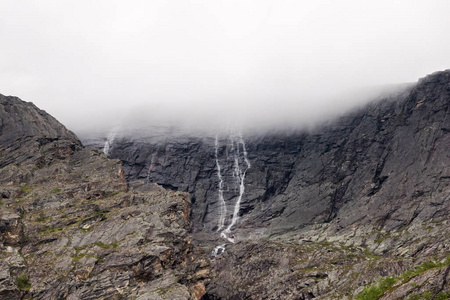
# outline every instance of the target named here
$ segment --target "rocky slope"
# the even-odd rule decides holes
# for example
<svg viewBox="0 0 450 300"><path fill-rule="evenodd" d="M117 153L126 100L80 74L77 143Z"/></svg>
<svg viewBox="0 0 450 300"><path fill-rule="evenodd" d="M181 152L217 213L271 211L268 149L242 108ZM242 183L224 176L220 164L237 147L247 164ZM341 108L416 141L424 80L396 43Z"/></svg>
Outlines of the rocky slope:
<svg viewBox="0 0 450 300"><path fill-rule="evenodd" d="M127 183L124 177L120 161L108 159L101 151L84 148L75 135L42 110L17 98L0 96L0 299L199 299L204 293L203 279L208 271L207 261L194 258L190 234L190 197L187 193L168 191L154 184L146 185L138 181Z"/></svg>
<svg viewBox="0 0 450 300"><path fill-rule="evenodd" d="M335 299L354 297L379 277L394 276L395 282L384 291L388 300L397 297L416 299L429 295L437 299L449 294L447 254L450 248L449 216L450 208L450 151L450 70L430 75L398 94L380 99L331 123L310 131L268 133L241 137L240 132L219 133L218 137L198 136L164 132L123 133L110 140L110 156L123 160L125 175L129 180L139 179L191 194L195 245L207 254L218 244L225 244L226 251L212 260L212 275L207 282L207 298L280 298L307 299L314 298ZM219 234L232 223L235 205L238 199L241 203L238 212L240 217L223 240ZM422 266L428 261L433 266L428 269ZM241 183L246 191L241 195Z"/></svg>

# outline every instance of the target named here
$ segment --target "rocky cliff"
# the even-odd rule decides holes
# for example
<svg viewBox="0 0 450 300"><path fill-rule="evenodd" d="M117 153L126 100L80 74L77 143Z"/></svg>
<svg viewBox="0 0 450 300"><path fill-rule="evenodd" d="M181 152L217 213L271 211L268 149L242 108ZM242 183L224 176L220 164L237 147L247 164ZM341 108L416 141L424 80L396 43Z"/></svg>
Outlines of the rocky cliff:
<svg viewBox="0 0 450 300"><path fill-rule="evenodd" d="M168 191L156 185L145 185L138 181L127 183L124 177L120 161L108 159L101 151L83 148L77 137L49 115L31 104L14 97L0 96L0 299L198 299L204 294L205 260L194 259L190 234L190 197L187 193Z"/></svg>
<svg viewBox="0 0 450 300"><path fill-rule="evenodd" d="M450 70L427 76L414 85L396 94L378 99L366 106L314 130L264 133L243 136L239 131L220 132L217 136L198 136L158 130L138 133L118 133L107 142L110 156L122 160L126 177L130 180L139 179L191 194L194 237L197 246L207 252L222 244L226 251L212 260L214 276L209 279L207 286L209 299L230 298L285 298L308 299L316 297L327 299L351 298L360 293L365 285L376 281L378 277L394 276L395 282L381 294L421 297L427 293L435 297L443 297L449 294L448 275L449 271L447 255L450 248L449 214L450 210L450 151ZM426 261L434 266L422 272L412 271ZM405 272L417 272L414 276L406 276ZM233 217L238 202L237 218Z"/></svg>

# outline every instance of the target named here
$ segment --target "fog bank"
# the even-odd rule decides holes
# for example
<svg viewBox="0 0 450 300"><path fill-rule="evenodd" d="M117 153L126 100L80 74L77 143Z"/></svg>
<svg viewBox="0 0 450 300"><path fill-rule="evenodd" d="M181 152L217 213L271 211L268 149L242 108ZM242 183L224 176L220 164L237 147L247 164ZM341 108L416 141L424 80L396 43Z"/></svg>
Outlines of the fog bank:
<svg viewBox="0 0 450 300"><path fill-rule="evenodd" d="M72 130L79 132L136 124L174 123L205 128L211 128L237 122L252 127L310 126L365 102L385 85L412 82L432 72L450 68L450 41L449 2L436 0L427 2L391 1L362 2L358 1L263 1L85 1L70 1L50 0L45 1L5 0L0 3L3 14L0 24L0 93L18 96L27 101L31 101L54 116Z"/></svg>

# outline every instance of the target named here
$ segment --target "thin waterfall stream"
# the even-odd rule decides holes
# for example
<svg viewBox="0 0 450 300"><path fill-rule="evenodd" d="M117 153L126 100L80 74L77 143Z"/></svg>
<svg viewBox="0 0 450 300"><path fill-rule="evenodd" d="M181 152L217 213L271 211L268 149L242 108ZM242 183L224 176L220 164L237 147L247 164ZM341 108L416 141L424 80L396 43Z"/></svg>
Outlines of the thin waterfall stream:
<svg viewBox="0 0 450 300"><path fill-rule="evenodd" d="M235 243L235 237L232 232L239 219L239 212L241 207L241 203L245 192L245 179L247 171L251 167L245 143L241 133L233 133L231 132L229 136L230 145L225 145L225 153L226 157L223 164L221 165L219 148L220 150L219 136L216 134L214 148L218 182L219 212L217 232L220 232L220 237L231 243ZM235 203L227 203L223 193L227 178L226 174L227 170L231 170L231 175L232 181L231 185L237 187L236 192L238 194L230 199L236 198ZM211 253L211 257L214 257L225 251L225 244L217 246ZM230 216L227 215L227 205L233 207L233 214Z"/></svg>

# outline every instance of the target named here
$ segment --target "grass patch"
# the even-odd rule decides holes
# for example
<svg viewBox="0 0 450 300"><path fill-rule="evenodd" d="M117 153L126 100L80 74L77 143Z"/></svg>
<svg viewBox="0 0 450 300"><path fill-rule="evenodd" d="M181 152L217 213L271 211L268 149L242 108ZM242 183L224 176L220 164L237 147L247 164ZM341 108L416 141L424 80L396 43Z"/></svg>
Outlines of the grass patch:
<svg viewBox="0 0 450 300"><path fill-rule="evenodd" d="M37 222L44 222L52 219L51 218L51 217L46 216L44 213L45 212L40 212L39 216L36 219Z"/></svg>
<svg viewBox="0 0 450 300"><path fill-rule="evenodd" d="M112 248L111 247L111 246L104 243L100 241L99 241L96 243L94 244L101 248L106 249Z"/></svg>
<svg viewBox="0 0 450 300"><path fill-rule="evenodd" d="M362 293L356 296L356 300L374 300L378 299L389 289L396 283L397 279L393 277L387 277L379 279L378 283L369 287L364 289Z"/></svg>
<svg viewBox="0 0 450 300"><path fill-rule="evenodd" d="M406 299L409 300L418 300L422 299L422 298L421 294L417 294L416 293L409 295L410 296Z"/></svg>
<svg viewBox="0 0 450 300"><path fill-rule="evenodd" d="M431 269L444 267L450 265L450 255L442 262L424 262L418 265L412 269L405 272L398 276L380 278L377 283L365 288L362 293L356 296L356 300L374 300L378 299L397 282L400 280L404 283L408 282L410 280L414 277L423 273ZM428 292L425 292L421 295L419 295L420 299L432 299L432 294ZM443 293L440 299L448 299L444 297L448 295L448 293ZM416 294L410 296L412 300L416 299Z"/></svg>
<svg viewBox="0 0 450 300"><path fill-rule="evenodd" d="M364 256L365 254L366 258L369 258L375 260L380 259L384 256L380 255L378 255L373 253L367 249L364 250Z"/></svg>
<svg viewBox="0 0 450 300"><path fill-rule="evenodd" d="M46 229L46 230L41 233L43 234L49 234L58 232L62 231L62 228L57 228L52 226Z"/></svg>
<svg viewBox="0 0 450 300"><path fill-rule="evenodd" d="M437 262L439 263L429 261L421 263L412 269L405 272L400 275L399 278L403 280L403 282L407 282L408 281L412 278L425 272L431 269L437 268L441 268L450 265L450 255L442 262Z"/></svg>
<svg viewBox="0 0 450 300"><path fill-rule="evenodd" d="M152 292L156 292L157 294L161 296L165 296L168 292L174 290L174 287L168 287L166 288L158 288L152 291Z"/></svg>
<svg viewBox="0 0 450 300"><path fill-rule="evenodd" d="M26 185L21 185L19 186L25 194L29 194L27 193L31 192L31 187L30 187Z"/></svg>
<svg viewBox="0 0 450 300"><path fill-rule="evenodd" d="M116 241L110 244L106 244L100 241L98 241L95 245L101 248L106 249L117 248L119 243L120 242Z"/></svg>
<svg viewBox="0 0 450 300"><path fill-rule="evenodd" d="M450 299L450 292L440 292L439 295L438 293L434 299L437 300L443 300Z"/></svg>
<svg viewBox="0 0 450 300"><path fill-rule="evenodd" d="M19 290L27 291L30 290L31 286L31 283L27 275L28 274L23 273L22 274L18 276L16 280L16 284Z"/></svg>
<svg viewBox="0 0 450 300"><path fill-rule="evenodd" d="M81 251L82 250L86 248L84 247L80 247L74 246L73 249L77 252Z"/></svg>
<svg viewBox="0 0 450 300"><path fill-rule="evenodd" d="M427 291L427 292L422 293L422 298L427 300L432 299L432 295L433 297L432 293Z"/></svg>
<svg viewBox="0 0 450 300"><path fill-rule="evenodd" d="M55 188L49 191L51 192L49 193L53 194L57 194L61 192L62 190L59 188Z"/></svg>
<svg viewBox="0 0 450 300"><path fill-rule="evenodd" d="M71 257L74 262L78 262L80 260L87 255L85 254L77 254L75 255L71 255Z"/></svg>
<svg viewBox="0 0 450 300"><path fill-rule="evenodd" d="M109 218L108 217L107 215L108 211L95 211L94 214L94 216L100 216L104 218L105 219Z"/></svg>

